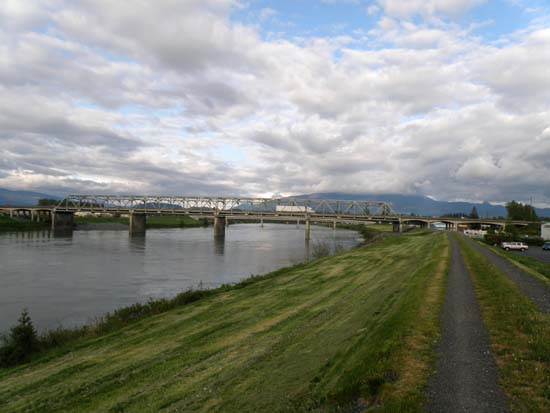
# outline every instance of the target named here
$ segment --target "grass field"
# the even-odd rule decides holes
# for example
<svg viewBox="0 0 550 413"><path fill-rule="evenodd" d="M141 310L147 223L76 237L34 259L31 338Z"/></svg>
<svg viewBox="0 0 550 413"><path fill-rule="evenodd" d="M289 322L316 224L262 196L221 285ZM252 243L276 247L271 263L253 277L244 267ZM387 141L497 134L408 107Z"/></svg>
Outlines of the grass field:
<svg viewBox="0 0 550 413"><path fill-rule="evenodd" d="M40 222L20 221L13 219L8 216L4 215L0 215L0 231L4 230L5 231L28 230L32 230L39 229L48 228L50 224L45 222Z"/></svg>
<svg viewBox="0 0 550 413"><path fill-rule="evenodd" d="M75 343L23 366L0 372L0 411L73 412L77 411L134 412L179 411L333 411L343 406L370 406L376 411L417 411L421 409L423 388L432 362L434 344L438 334L438 316L446 273L448 244L443 234L390 236L379 243L277 272L248 283L242 288L221 292L162 314L149 317L109 334Z"/></svg>
<svg viewBox="0 0 550 413"><path fill-rule="evenodd" d="M460 246L470 272L482 311L484 321L491 337L492 347L500 373L500 379L515 412L550 412L550 339L550 315L539 312L529 300L521 293L513 282L489 263L486 259L463 240L459 239Z"/></svg>
<svg viewBox="0 0 550 413"><path fill-rule="evenodd" d="M515 263L521 268L528 270L530 272L535 272L539 277L543 279L547 282L550 282L550 263L542 262L534 258L528 256L516 254L512 252L508 252L496 247L490 246L491 249L498 254L505 257Z"/></svg>
<svg viewBox="0 0 550 413"><path fill-rule="evenodd" d="M158 215L149 215L146 220L148 228L164 228L187 227L196 227L203 226L203 223L184 215L179 216L165 215L164 216ZM97 217L75 216L75 224L85 224L108 223L116 223L128 225L129 221L128 218Z"/></svg>

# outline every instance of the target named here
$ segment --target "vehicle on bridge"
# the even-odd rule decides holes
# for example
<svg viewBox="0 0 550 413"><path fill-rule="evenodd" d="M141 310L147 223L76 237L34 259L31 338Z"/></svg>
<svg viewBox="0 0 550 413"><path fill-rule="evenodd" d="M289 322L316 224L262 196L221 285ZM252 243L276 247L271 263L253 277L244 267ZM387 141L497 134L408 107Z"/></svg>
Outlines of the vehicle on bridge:
<svg viewBox="0 0 550 413"><path fill-rule="evenodd" d="M290 212L290 213L294 212L303 213L307 212L312 213L316 211L312 208L308 206L285 205L277 205L276 208L276 212Z"/></svg>
<svg viewBox="0 0 550 413"><path fill-rule="evenodd" d="M526 243L520 242L502 242L501 244L501 248L507 251L514 250L524 251L528 249L528 245Z"/></svg>
<svg viewBox="0 0 550 413"><path fill-rule="evenodd" d="M542 247L542 249L546 251L550 251L550 242L545 242Z"/></svg>

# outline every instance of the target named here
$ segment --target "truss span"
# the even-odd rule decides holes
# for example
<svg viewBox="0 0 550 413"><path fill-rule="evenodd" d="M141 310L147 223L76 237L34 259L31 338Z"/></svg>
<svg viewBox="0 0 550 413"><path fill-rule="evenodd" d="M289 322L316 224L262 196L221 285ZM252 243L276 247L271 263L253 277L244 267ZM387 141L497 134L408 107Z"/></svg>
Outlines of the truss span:
<svg viewBox="0 0 550 413"><path fill-rule="evenodd" d="M263 214L267 215L278 214L302 216L306 215L317 216L365 216L398 217L390 203L379 201L316 199L288 198L262 198L228 197L176 196L105 195L69 195L56 206L56 210L61 211L88 212L112 212L129 213L133 212L169 214L183 214L187 213L217 215Z"/></svg>

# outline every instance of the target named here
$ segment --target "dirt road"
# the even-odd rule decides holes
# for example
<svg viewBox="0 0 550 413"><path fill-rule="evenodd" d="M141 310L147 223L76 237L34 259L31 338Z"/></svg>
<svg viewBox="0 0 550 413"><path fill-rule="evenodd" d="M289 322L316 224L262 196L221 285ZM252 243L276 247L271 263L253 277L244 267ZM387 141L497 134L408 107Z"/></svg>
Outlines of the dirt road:
<svg viewBox="0 0 550 413"><path fill-rule="evenodd" d="M504 393L498 383L497 368L490 349L489 337L482 320L479 306L474 293L469 274L462 257L456 240L451 236L451 258L447 289L443 307L441 331L442 337L438 346L436 372L431 378L428 384L428 397L427 412L508 412L507 401Z"/></svg>
<svg viewBox="0 0 550 413"><path fill-rule="evenodd" d="M472 240L467 238L468 242L496 267L513 281L526 296L537 306L539 310L546 313L550 313L550 286L532 275L524 271L503 257L495 253L487 248Z"/></svg>

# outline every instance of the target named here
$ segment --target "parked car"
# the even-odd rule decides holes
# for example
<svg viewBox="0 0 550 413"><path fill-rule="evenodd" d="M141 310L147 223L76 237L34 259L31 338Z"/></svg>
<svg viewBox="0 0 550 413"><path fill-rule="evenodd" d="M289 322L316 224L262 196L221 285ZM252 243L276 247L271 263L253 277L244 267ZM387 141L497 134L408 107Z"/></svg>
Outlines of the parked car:
<svg viewBox="0 0 550 413"><path fill-rule="evenodd" d="M522 242L502 242L501 244L501 248L507 250L505 251L515 250L524 251L528 249L528 245Z"/></svg>
<svg viewBox="0 0 550 413"><path fill-rule="evenodd" d="M550 251L550 242L545 242L543 245L542 249L548 251Z"/></svg>

